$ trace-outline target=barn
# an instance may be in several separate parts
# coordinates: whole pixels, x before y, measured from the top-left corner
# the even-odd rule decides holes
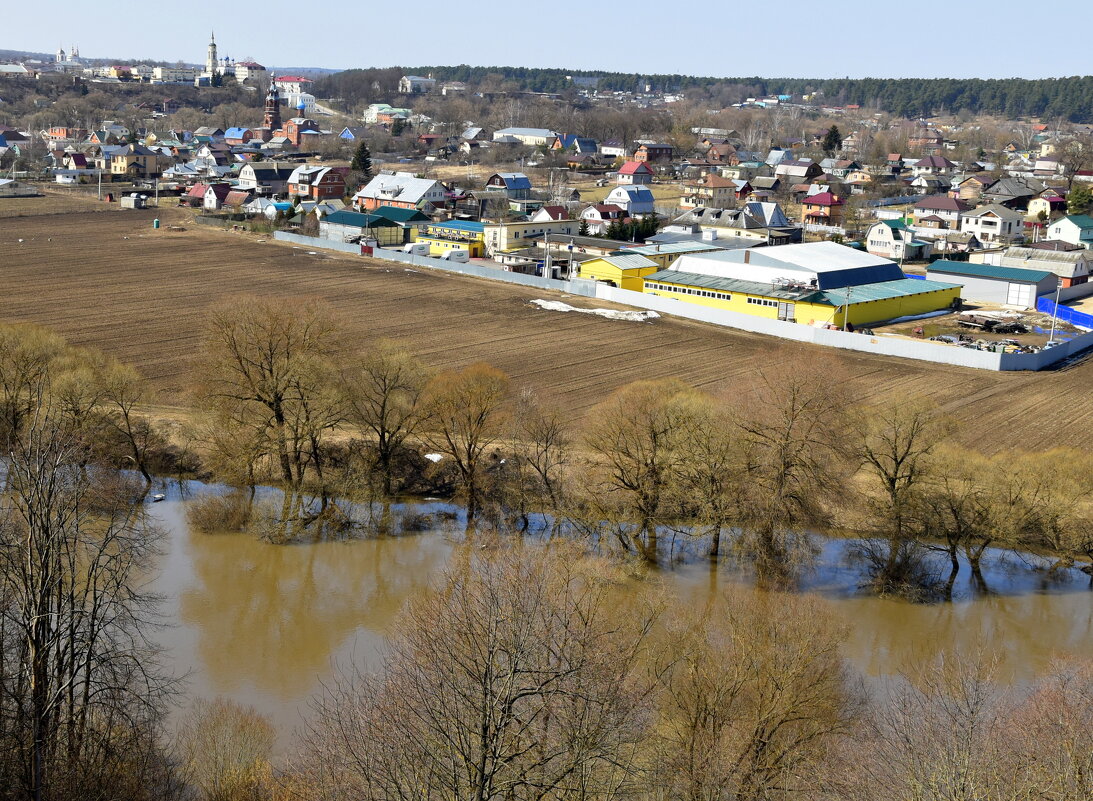
[[[964,288],[962,294],[965,299],[1011,306],[1023,309],[1036,308],[1037,297],[1056,291],[1057,278],[1053,273],[1046,271],[939,260],[930,265],[927,272],[927,279],[962,284]]]
[[[12,179],[0,179],[0,198],[29,197],[34,197],[40,195],[36,188],[24,182]]]

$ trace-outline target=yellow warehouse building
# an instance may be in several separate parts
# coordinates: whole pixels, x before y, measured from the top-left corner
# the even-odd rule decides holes
[[[894,262],[833,243],[812,243],[684,256],[669,268],[645,275],[642,289],[650,294],[719,309],[809,325],[863,326],[906,316],[920,315],[953,307],[960,302],[961,285],[907,278]]]
[[[580,278],[603,282],[619,288],[640,292],[644,291],[644,278],[658,271],[660,267],[655,261],[640,255],[612,255],[591,259],[581,263],[578,274]]]

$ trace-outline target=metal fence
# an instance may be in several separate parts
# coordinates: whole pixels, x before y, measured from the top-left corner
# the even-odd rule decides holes
[[[1043,296],[1037,299],[1037,311],[1053,315],[1056,319],[1082,329],[1093,330],[1093,314],[1086,313],[1072,308],[1056,304],[1049,296]]]

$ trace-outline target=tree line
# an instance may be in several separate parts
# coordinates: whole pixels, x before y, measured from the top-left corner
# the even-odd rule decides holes
[[[217,528],[220,514],[249,521],[255,485],[275,482],[289,489],[276,521],[308,537],[334,520],[346,530],[363,527],[352,510],[405,493],[446,494],[463,502],[468,528],[563,533],[657,564],[677,543],[746,560],[759,575],[775,583],[792,582],[817,557],[811,531],[837,529],[859,533],[853,553],[873,592],[925,598],[950,597],[962,568],[983,585],[982,560],[991,547],[1048,554],[1052,571],[1093,566],[1093,510],[1082,492],[1091,457],[1077,452],[979,454],[950,444],[951,423],[927,401],[910,399],[862,408],[842,390],[844,369],[836,357],[821,357],[808,366],[795,359],[772,358],[747,391],[727,400],[671,379],[638,381],[620,388],[575,424],[562,407],[515,386],[504,372],[484,363],[436,372],[398,342],[377,341],[363,353],[350,353],[331,313],[320,304],[243,298],[214,309],[198,370],[197,400],[207,422],[199,438],[207,468],[242,492],[193,504],[195,515],[211,514],[204,527]]]
[[[962,555],[974,566],[991,545],[1050,551],[1058,566],[1089,561],[1088,455],[1070,452],[984,456],[946,447],[947,424],[932,408],[911,402],[858,413],[843,393],[837,362],[762,374],[754,390],[728,402],[676,381],[640,381],[619,389],[576,428],[562,409],[515,388],[506,374],[484,363],[436,373],[396,342],[348,353],[335,318],[318,303],[237,298],[211,311],[193,388],[201,417],[190,447],[171,442],[141,413],[142,383],[132,369],[34,326],[0,325],[0,434],[4,449],[0,518],[0,798],[23,799],[551,798],[854,799],[969,799],[1082,798],[1093,794],[1093,676],[1088,665],[1060,663],[1032,686],[1008,689],[989,655],[967,654],[913,667],[881,693],[870,693],[839,655],[848,632],[820,601],[777,589],[810,558],[806,529],[852,513],[865,533],[860,556],[879,592],[919,586],[915,557],[925,551]],[[434,589],[410,603],[396,624],[383,670],[366,674],[347,669],[322,694],[297,756],[274,759],[274,729],[254,711],[222,699],[198,702],[175,733],[165,723],[179,686],[155,647],[156,599],[143,591],[158,537],[144,511],[155,474],[209,475],[246,491],[276,481],[296,500],[272,514],[348,530],[358,507],[428,482],[444,482],[464,501],[472,538]],[[724,590],[703,606],[667,596],[653,575],[635,585],[621,552],[651,561],[661,557],[665,536],[700,541],[713,555],[733,549],[770,579],[768,591]],[[505,534],[537,528],[557,535],[545,543]]]
[[[576,91],[568,76],[596,78],[598,90],[643,93],[647,87],[658,92],[684,92],[694,96],[715,95],[741,102],[750,97],[819,94],[816,102],[830,104],[855,104],[910,118],[963,112],[1004,116],[1011,119],[1022,117],[1058,118],[1077,123],[1093,123],[1093,75],[1038,79],[912,78],[839,78],[821,79],[805,78],[721,77],[625,73],[518,67],[452,65],[383,70],[349,70],[320,80],[316,89],[340,98],[355,91],[371,91],[376,85],[394,93],[397,79],[403,72],[433,76],[439,81],[462,81],[474,88],[494,88],[515,91],[561,93]]]

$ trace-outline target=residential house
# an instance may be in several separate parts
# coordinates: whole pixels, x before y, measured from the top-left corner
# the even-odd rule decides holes
[[[1093,247],[1093,217],[1085,214],[1069,215],[1053,222],[1048,228],[1048,238],[1062,241],[1088,249]]]
[[[629,159],[632,155],[632,151],[623,141],[616,139],[612,139],[599,143],[599,153],[606,158],[617,159]]]
[[[877,221],[866,230],[865,245],[868,252],[883,257],[896,260],[923,260],[929,257],[931,250],[931,243],[916,238],[916,232],[903,219]]]
[[[580,214],[580,218],[585,224],[589,233],[593,235],[606,234],[611,223],[624,221],[628,216],[626,210],[619,206],[612,204],[595,204],[584,209]]]
[[[777,203],[748,201],[742,208],[730,209],[696,208],[677,217],[665,228],[664,232],[690,235],[701,234],[703,239],[718,240],[723,238],[733,240],[746,240],[759,244],[779,245],[800,242],[802,229],[791,222]]]
[[[1086,249],[1070,251],[1058,251],[1027,247],[1009,247],[1000,258],[1000,266],[1034,270],[1044,270],[1052,273],[1058,277],[1063,288],[1084,284],[1089,281],[1090,271],[1093,266],[1093,253]]]
[[[415,208],[427,214],[444,205],[447,199],[447,191],[442,184],[432,179],[418,178],[408,173],[380,173],[354,195],[353,202],[357,207],[367,210],[372,210],[384,205],[388,205],[403,208]]]
[[[251,141],[254,137],[254,133],[251,129],[240,127],[233,127],[226,130],[224,136],[224,143],[231,147],[245,145]]]
[[[396,121],[407,122],[412,115],[412,110],[408,108],[393,107],[386,103],[376,103],[370,105],[366,110],[363,116],[363,120],[367,124],[390,126]]]
[[[339,132],[338,137],[343,140],[351,142],[356,142],[364,138],[367,130],[365,127],[359,126],[355,127],[351,126],[347,126]]]
[[[945,157],[937,155],[929,155],[915,162],[911,168],[912,174],[916,176],[923,175],[930,175],[934,176],[951,174],[955,165]]]
[[[114,175],[123,175],[129,177],[139,177],[143,178],[157,176],[161,173],[159,162],[160,156],[154,151],[142,145],[133,144],[119,148],[112,153],[110,159],[110,172]]]
[[[708,147],[704,154],[704,160],[707,164],[716,165],[731,165],[739,163],[739,159],[737,150],[733,145],[726,142],[726,143],[713,144]]]
[[[525,200],[531,198],[532,186],[529,178],[524,173],[512,173],[506,172],[492,174],[487,180],[485,186],[486,191],[492,193],[501,193],[511,200]]]
[[[655,213],[655,199],[649,188],[645,186],[616,186],[606,197],[604,204],[612,204],[622,207],[630,217],[637,217],[643,215]]]
[[[925,228],[959,231],[962,217],[967,212],[971,210],[972,206],[956,198],[952,198],[947,195],[933,195],[924,198],[916,203],[914,207],[915,226]]]
[[[238,177],[237,186],[263,196],[284,195],[287,191],[288,181],[297,166],[290,163],[264,162],[249,162],[241,166]]]
[[[951,184],[947,177],[931,175],[920,175],[910,180],[909,187],[913,193],[924,196],[945,193],[950,190]]]
[[[965,212],[961,222],[961,231],[974,234],[983,244],[1011,244],[1024,239],[1023,225],[1024,219],[1022,214],[999,204],[990,204]]]
[[[581,136],[567,133],[557,135],[551,144],[549,149],[557,151],[564,150],[587,154],[596,154],[598,151],[598,146],[596,140],[590,137]]]
[[[43,133],[43,138],[49,141],[67,141],[80,142],[85,140],[88,135],[88,130],[84,128],[63,126],[52,126]]]
[[[1047,190],[1039,196],[1030,200],[1028,204],[1027,213],[1028,217],[1035,219],[1043,218],[1045,220],[1049,220],[1057,214],[1065,213],[1067,206],[1065,198],[1055,193],[1055,190]]]
[[[550,145],[557,136],[556,132],[547,129],[514,127],[494,131],[493,140],[500,142],[511,141],[528,147],[545,147]]]
[[[828,191],[807,196],[802,202],[802,223],[809,225],[815,225],[835,227],[842,227],[845,219],[845,200],[832,192]]]
[[[1001,205],[1011,209],[1027,210],[1029,202],[1045,190],[1044,184],[1034,178],[1004,177],[983,190],[980,198],[989,203]]]
[[[222,203],[222,207],[234,210],[243,210],[253,197],[247,190],[231,189],[224,198]]]
[[[232,188],[228,183],[214,183],[206,186],[202,199],[202,207],[206,210],[214,211],[222,208]]]
[[[654,175],[653,170],[644,162],[631,160],[624,163],[617,173],[616,182],[620,185],[647,185],[652,183]]]
[[[749,182],[727,179],[715,174],[710,174],[688,186],[680,202],[680,208],[708,207],[713,208],[731,208],[737,200],[742,198],[744,191],[750,192],[751,188]]]
[[[819,164],[807,159],[801,160],[783,160],[774,166],[774,176],[790,183],[808,183],[824,173]]]
[[[569,219],[568,211],[564,206],[556,205],[547,205],[538,210],[530,217],[530,221],[537,222],[555,221]]]
[[[851,171],[860,170],[862,166],[858,161],[850,159],[841,159],[831,157],[820,160],[820,165],[821,169],[826,176],[837,178],[847,178]]]
[[[669,144],[657,143],[646,143],[639,146],[635,151],[633,157],[634,161],[649,163],[661,163],[671,161],[674,151],[673,146]]]
[[[925,155],[937,155],[942,151],[944,144],[944,139],[941,133],[935,129],[923,126],[916,129],[908,138],[908,147],[913,150],[921,152]]]
[[[290,174],[287,184],[287,192],[290,197],[297,197],[313,200],[323,200],[343,197],[346,191],[345,174],[341,168],[300,165]]]
[[[960,200],[973,202],[979,200],[985,190],[995,183],[994,177],[988,173],[978,173],[965,177],[955,183],[954,188],[957,196]]]

